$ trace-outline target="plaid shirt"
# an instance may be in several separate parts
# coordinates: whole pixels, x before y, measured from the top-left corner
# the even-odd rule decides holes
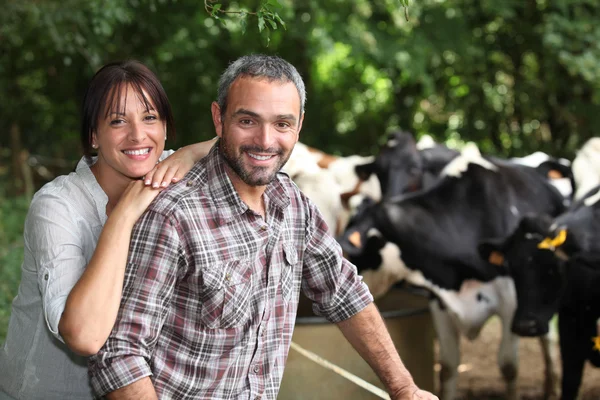
[[[313,301],[313,311],[333,322],[339,322],[357,313],[373,300],[353,265],[343,258],[338,244],[327,232],[327,227],[316,207],[300,192],[287,175],[281,174],[267,187],[263,197],[267,212],[266,220],[248,208],[238,195],[225,172],[224,164],[216,145],[209,155],[195,166],[182,181],[161,193],[138,222],[132,236],[122,301],[116,324],[105,345],[90,361],[91,382],[96,394],[100,396],[150,375],[159,398],[180,399],[187,398],[234,399],[276,399],[288,353],[295,322],[300,290]]]

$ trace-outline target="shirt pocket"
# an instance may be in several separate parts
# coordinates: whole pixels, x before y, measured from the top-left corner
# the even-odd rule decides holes
[[[284,243],[283,246],[284,260],[282,269],[281,274],[281,285],[282,295],[285,302],[289,302],[294,292],[295,286],[294,280],[295,268],[298,263],[298,255],[297,251],[294,246],[290,243]]]
[[[253,266],[248,260],[233,260],[233,261],[217,263],[203,271],[203,277],[205,289],[201,309],[201,319],[204,325],[212,329],[220,328],[224,329],[237,327],[246,323],[249,317],[250,301],[252,292],[253,274]]]

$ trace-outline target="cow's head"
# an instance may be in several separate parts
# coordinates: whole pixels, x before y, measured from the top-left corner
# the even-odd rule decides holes
[[[371,163],[355,166],[355,171],[361,180],[365,180],[369,178],[371,174],[376,174],[380,183],[383,198],[388,198],[400,194],[420,189],[423,171],[422,164],[422,160],[413,137],[411,134],[404,132],[396,132],[389,135],[386,143],[380,150],[374,161]]]
[[[364,255],[366,248],[368,233],[373,229],[377,229],[376,224],[375,215],[374,217],[376,203],[371,197],[363,197],[362,201],[356,208],[356,212],[349,221],[346,228],[342,234],[337,237],[337,241],[339,242],[346,257],[351,261]],[[377,247],[374,243],[370,249],[374,249]]]
[[[401,252],[398,246],[388,241],[378,229],[375,217],[377,204],[371,198],[366,198],[359,206],[355,215],[350,221],[346,230],[338,239],[348,260],[356,266],[359,273],[375,298],[383,296],[395,283],[404,279],[409,272],[401,258]]]
[[[567,230],[563,227],[557,227],[551,230],[552,219],[545,216],[526,216],[521,221],[517,229],[507,238],[500,240],[487,240],[480,243],[479,248],[480,255],[498,268],[505,269],[514,280],[517,297],[517,309],[514,316],[511,328],[513,332],[521,336],[539,336],[547,333],[549,321],[558,310],[559,303],[566,284],[564,276],[565,261],[568,257],[565,249],[573,246]]]

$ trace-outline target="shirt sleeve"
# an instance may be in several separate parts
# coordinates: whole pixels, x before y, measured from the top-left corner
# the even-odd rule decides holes
[[[152,374],[148,363],[164,323],[173,294],[177,276],[179,257],[179,238],[174,223],[160,214],[153,211],[146,211],[134,228],[130,246],[123,293],[117,320],[109,337],[100,351],[89,359],[89,370],[93,389],[96,395],[102,396]]]
[[[170,156],[175,153],[175,150],[164,150],[159,158],[159,161],[163,161],[164,160]]]
[[[362,277],[358,275],[356,267],[343,257],[341,247],[333,237],[328,233],[327,226],[316,206],[308,200],[309,215],[307,223],[307,239],[303,262],[303,269],[302,286],[304,294],[313,301],[313,310],[316,314],[324,317],[332,323],[336,323],[347,319],[359,312],[372,302],[373,298],[366,284],[362,281]]]
[[[35,197],[30,206],[24,229],[24,242],[26,257],[31,256],[35,262],[26,264],[35,264],[37,279],[38,285],[42,298],[43,313],[47,327],[56,338],[64,342],[58,331],[59,322],[65,306],[68,295],[83,273],[87,264],[84,252],[83,236],[78,226],[73,208],[61,197],[47,193]]]

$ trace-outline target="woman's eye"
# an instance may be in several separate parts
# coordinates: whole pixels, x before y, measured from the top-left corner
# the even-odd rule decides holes
[[[153,121],[158,119],[158,117],[154,115],[147,115],[144,119],[147,121]]]
[[[124,123],[124,120],[122,119],[115,119],[110,121],[110,125],[118,125]]]

